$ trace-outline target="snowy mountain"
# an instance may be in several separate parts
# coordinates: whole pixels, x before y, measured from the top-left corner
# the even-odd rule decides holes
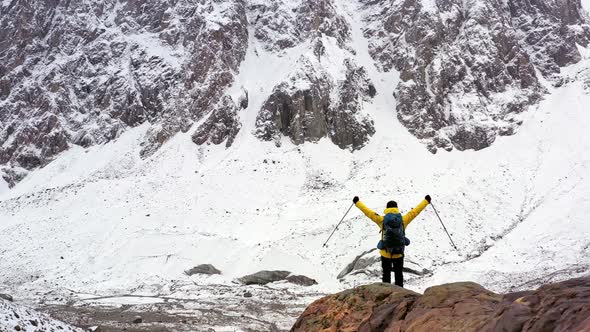
[[[407,287],[419,290],[436,283],[470,279],[496,291],[529,287],[553,280],[590,273],[589,178],[588,104],[590,100],[590,25],[580,1],[533,1],[327,0],[271,1],[243,0],[57,1],[34,3],[18,0],[4,0],[0,6],[0,170],[0,291],[12,292],[26,302],[75,302],[95,297],[128,294],[202,299],[221,298],[243,311],[241,291],[249,286],[233,285],[237,277],[262,270],[285,270],[315,278],[320,284],[306,288],[283,283],[255,289],[267,301],[284,301],[299,306],[304,299],[376,279],[370,268],[340,280],[336,277],[357,256],[375,246],[379,236],[377,227],[353,208],[327,248],[321,246],[357,195],[378,213],[391,198],[406,212],[429,193],[460,251],[454,251],[430,207],[407,230],[412,241],[407,258],[432,273],[410,277]],[[287,329],[300,312],[286,310],[281,315],[268,311],[260,316]],[[211,263],[223,272],[216,276],[185,276],[184,271],[202,263]],[[286,290],[295,294],[293,298],[276,300]],[[237,289],[222,295],[218,289]]]

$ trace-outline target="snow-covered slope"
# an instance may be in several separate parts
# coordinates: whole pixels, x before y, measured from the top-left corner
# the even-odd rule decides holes
[[[265,48],[262,41],[250,37],[244,59],[227,93],[233,97],[249,90],[248,107],[236,115],[242,125],[231,146],[193,143],[195,129],[175,135],[151,155],[141,159],[142,143],[152,128],[147,122],[130,129],[111,142],[86,148],[74,145],[49,164],[33,172],[10,190],[0,188],[0,284],[21,298],[36,299],[36,293],[50,289],[66,296],[70,294],[173,294],[175,283],[187,281],[196,295],[201,286],[231,285],[235,278],[264,269],[287,270],[314,278],[320,283],[311,290],[327,292],[375,279],[366,276],[340,283],[336,277],[353,258],[376,245],[379,235],[377,227],[353,207],[326,249],[321,246],[356,195],[376,211],[381,211],[388,200],[395,199],[406,212],[429,193],[460,251],[455,253],[430,206],[407,229],[412,242],[407,257],[433,272],[429,277],[412,279],[406,286],[417,291],[436,283],[471,279],[493,290],[504,290],[590,272],[590,225],[585,219],[590,210],[590,181],[588,177],[590,140],[586,132],[590,122],[586,107],[590,102],[590,52],[579,45],[582,61],[561,69],[564,83],[558,87],[538,76],[547,94],[537,105],[520,115],[524,121],[513,137],[500,137],[489,149],[431,153],[397,120],[392,105],[397,104],[392,92],[401,79],[396,71],[385,72],[374,62],[356,5],[339,0],[335,7],[350,27],[349,45],[355,50],[354,54],[334,43],[322,61],[329,75],[336,77],[344,53],[365,69],[378,94],[371,98],[359,98],[359,124],[367,114],[373,121],[375,133],[362,149],[351,151],[335,146],[329,136],[297,146],[289,135],[279,136],[280,143],[261,141],[256,137],[258,112],[279,83],[299,69],[290,65],[304,56],[315,61],[314,49],[304,43],[279,54]],[[221,276],[187,277],[182,271],[202,263],[211,263],[223,272]]]
[[[0,299],[0,331],[53,331],[76,332],[82,332],[83,330],[53,319],[47,315],[35,311],[35,310]]]

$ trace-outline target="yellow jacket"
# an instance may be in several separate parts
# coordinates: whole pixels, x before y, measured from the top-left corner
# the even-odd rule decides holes
[[[424,200],[420,202],[418,206],[413,209],[406,214],[402,216],[404,231],[411,222],[419,213],[423,211],[425,207],[429,204],[427,200]],[[370,209],[359,200],[355,205],[369,218],[374,222],[382,229],[384,217],[376,213]],[[402,254],[390,254],[384,250],[380,250],[381,256],[388,258],[398,258],[402,257]],[[393,213],[399,214],[398,208],[388,208],[384,210],[384,214]]]

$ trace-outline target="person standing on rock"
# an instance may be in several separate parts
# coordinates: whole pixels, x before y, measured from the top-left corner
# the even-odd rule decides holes
[[[409,245],[409,241],[405,236],[405,230],[412,220],[416,218],[425,208],[431,201],[431,197],[427,194],[424,200],[417,206],[406,214],[402,216],[399,212],[397,202],[393,201],[388,201],[383,217],[370,209],[359,200],[358,196],[353,197],[353,201],[356,207],[360,209],[363,213],[380,227],[381,231],[381,239],[377,247],[380,251],[383,272],[382,281],[385,283],[391,283],[391,271],[394,270],[395,285],[403,288],[403,275],[404,253],[405,246]]]

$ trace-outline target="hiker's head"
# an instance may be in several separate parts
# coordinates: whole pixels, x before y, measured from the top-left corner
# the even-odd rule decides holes
[[[386,206],[386,208],[396,208],[398,207],[397,202],[393,201],[389,201]]]

